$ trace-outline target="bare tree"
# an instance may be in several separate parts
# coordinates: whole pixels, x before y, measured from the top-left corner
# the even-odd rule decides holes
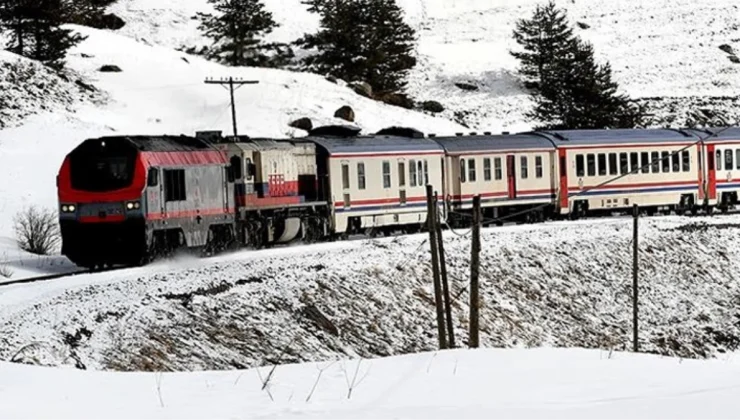
[[[20,248],[29,252],[40,255],[48,255],[56,246],[60,240],[57,218],[55,211],[45,208],[38,208],[35,206],[31,206],[16,215],[14,219],[14,228],[17,242]]]

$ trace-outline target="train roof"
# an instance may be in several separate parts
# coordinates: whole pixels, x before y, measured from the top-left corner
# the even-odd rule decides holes
[[[291,150],[297,146],[308,145],[313,148],[313,143],[300,139],[281,139],[259,138],[256,138],[234,143],[240,149],[247,151],[280,150]]]
[[[431,139],[423,137],[408,137],[385,135],[369,135],[367,136],[354,136],[350,137],[328,136],[309,136],[305,138],[315,143],[325,149],[330,155],[345,154],[364,154],[398,152],[425,152],[436,151],[443,152],[443,148],[437,143]]]
[[[695,141],[699,139],[695,134],[686,130],[670,129],[610,129],[606,130],[547,130],[535,132],[549,139],[558,147],[598,145],[617,144],[652,143],[669,143],[691,141]]]
[[[139,151],[146,152],[172,152],[195,151],[209,151],[213,150],[212,146],[203,140],[194,137],[182,136],[170,136],[166,135],[160,136],[142,136],[114,136],[102,137],[95,140],[106,141],[126,141],[134,145]]]
[[[452,154],[459,154],[482,151],[496,151],[526,149],[554,149],[553,143],[545,137],[531,134],[515,134],[511,135],[481,135],[438,137],[433,139],[444,148],[447,153]]]
[[[712,127],[708,128],[687,129],[691,132],[703,139],[707,139],[707,141],[717,142],[728,141],[736,141],[740,140],[740,127]]]

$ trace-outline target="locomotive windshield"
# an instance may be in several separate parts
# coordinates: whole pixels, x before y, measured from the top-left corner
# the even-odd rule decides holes
[[[71,164],[71,181],[73,189],[92,192],[100,192],[116,190],[130,186],[133,181],[134,169],[136,154],[136,149],[127,142],[121,139],[99,139],[97,140],[88,140],[77,148],[70,156]]]

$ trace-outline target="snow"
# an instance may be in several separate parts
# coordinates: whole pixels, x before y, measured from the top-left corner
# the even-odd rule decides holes
[[[54,366],[75,366],[96,370],[222,370],[260,366],[267,360],[276,360],[286,347],[290,349],[281,359],[287,363],[324,361],[352,357],[372,358],[433,350],[436,346],[434,309],[428,248],[424,234],[242,252],[211,258],[161,262],[149,267],[71,277],[37,284],[0,287],[0,359]],[[481,273],[481,344],[485,347],[578,347],[620,350],[631,349],[631,219],[625,218],[487,228],[482,238]],[[711,218],[666,217],[642,220],[640,228],[640,347],[644,352],[695,358],[715,358],[737,350],[740,340],[736,300],[740,292],[738,277],[740,215]],[[447,265],[453,302],[453,322],[458,343],[466,343],[470,238],[446,232]]]
[[[0,418],[372,418],[655,418],[733,418],[740,407],[736,394],[740,384],[740,366],[733,360],[695,361],[646,355],[576,349],[503,350],[497,349],[443,351],[373,360],[357,359],[344,361],[277,366],[264,391],[263,384],[273,367],[227,372],[155,373],[107,373],[44,368],[0,363]]]
[[[601,0],[583,1],[558,0],[555,4],[566,10],[577,35],[594,44],[598,59],[609,61],[622,91],[636,98],[651,98],[658,123],[667,121],[675,125],[684,125],[688,103],[695,107],[705,107],[707,103],[726,111],[736,118],[740,117],[733,107],[740,95],[740,65],[732,63],[719,46],[725,43],[740,51],[740,29],[737,24],[738,6],[733,0],[705,0],[699,4],[691,0],[660,0],[637,2]],[[405,12],[407,22],[417,30],[419,64],[411,73],[409,87],[411,95],[419,100],[438,100],[448,109],[443,115],[451,119],[461,120],[477,131],[530,130],[532,123],[522,116],[531,104],[516,75],[518,63],[508,52],[518,47],[511,36],[516,20],[530,16],[539,0],[397,0]],[[187,19],[196,11],[209,9],[206,0],[177,1],[177,8],[167,2],[152,2],[144,0],[121,0],[113,10],[129,23],[122,33],[170,47],[204,43],[195,29],[198,25]],[[308,13],[299,0],[272,0],[264,3],[281,25],[270,40],[291,41],[318,28],[317,16]],[[480,87],[477,92],[464,91],[454,86],[455,82],[470,82]],[[576,21],[589,25],[588,30],[575,27]]]
[[[239,133],[254,136],[303,136],[305,132],[288,127],[288,122],[301,117],[310,117],[316,125],[347,123],[333,117],[334,111],[344,105],[352,106],[356,114],[356,124],[366,132],[373,132],[392,125],[413,126],[422,129],[432,128],[444,132],[460,131],[461,127],[450,121],[382,104],[359,96],[345,86],[332,83],[317,75],[276,70],[249,68],[229,68],[159,46],[149,46],[123,35],[76,26],[70,26],[88,38],[69,53],[68,62],[71,74],[103,91],[108,102],[86,100],[74,83],[64,84],[62,93],[71,109],[58,106],[45,106],[43,94],[35,103],[21,95],[21,102],[39,112],[0,131],[0,198],[0,238],[12,239],[12,218],[29,205],[56,208],[56,176],[65,155],[83,140],[96,136],[120,134],[193,134],[198,130],[221,130],[232,133],[228,93],[219,86],[204,84],[206,78],[232,77],[258,80],[260,84],[245,86],[236,92],[238,127]],[[115,64],[122,68],[122,73],[102,73],[97,70],[104,64]],[[44,77],[55,83],[58,76],[50,73]]]

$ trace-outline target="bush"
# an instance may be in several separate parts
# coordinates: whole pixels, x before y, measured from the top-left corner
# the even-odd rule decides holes
[[[7,263],[0,262],[0,277],[9,278],[13,275],[13,271]]]
[[[40,255],[48,255],[56,246],[59,242],[60,238],[56,212],[50,209],[40,209],[32,205],[14,217],[14,228],[17,242],[20,248],[28,252]]]

